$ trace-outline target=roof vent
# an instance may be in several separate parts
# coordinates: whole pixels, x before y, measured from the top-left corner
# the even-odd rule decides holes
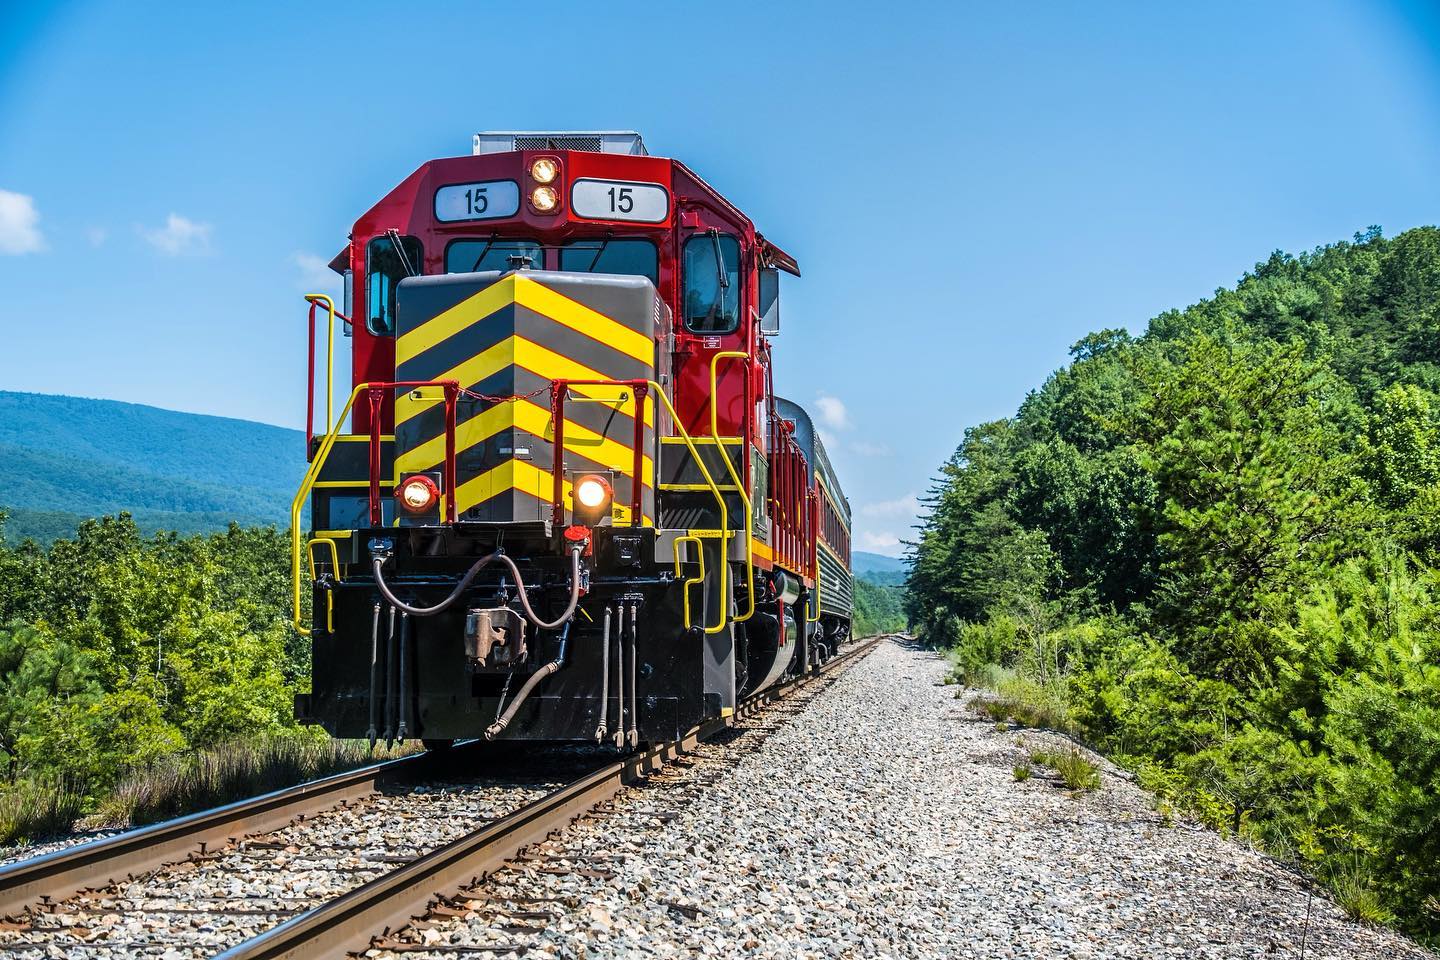
[[[488,131],[475,134],[473,141],[473,154],[477,155],[529,150],[573,150],[626,155],[649,155],[640,135],[633,131],[572,131],[556,132],[534,131]]]

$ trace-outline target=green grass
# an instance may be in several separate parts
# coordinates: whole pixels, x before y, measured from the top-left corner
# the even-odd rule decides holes
[[[1376,926],[1384,926],[1393,923],[1396,917],[1384,904],[1380,896],[1371,883],[1371,879],[1357,859],[1354,863],[1334,869],[1329,874],[1328,883],[1337,904],[1352,920]]]
[[[1031,750],[1029,756],[1033,763],[1054,769],[1069,789],[1087,791],[1097,789],[1100,785],[1099,767],[1086,758],[1078,748],[1072,747],[1068,749],[1055,750],[1043,749]]]
[[[0,792],[0,844],[8,845],[42,840],[68,832],[82,812],[85,798],[67,784],[26,781],[20,781]]]
[[[104,802],[94,821],[97,825],[138,825],[156,822],[246,798],[370,763],[399,756],[410,751],[377,749],[373,756],[364,742],[321,740],[290,736],[252,742],[239,740],[216,748],[173,757],[130,772]]]
[[[1018,764],[1012,767],[1013,778],[1018,782],[1023,782],[1029,779],[1033,772],[1028,764]]]
[[[1003,668],[991,667],[986,669],[983,683],[971,683],[994,691],[993,696],[977,700],[976,708],[991,719],[997,721],[1008,721],[1019,726],[1035,729],[1048,729],[1069,733],[1075,730],[1067,691],[1063,680],[1044,683]]]

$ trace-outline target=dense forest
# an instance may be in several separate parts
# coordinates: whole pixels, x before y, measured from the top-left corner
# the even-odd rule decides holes
[[[43,547],[31,541],[9,546],[0,536],[0,814],[0,833],[25,835],[27,824],[5,822],[22,799],[35,795],[68,797],[70,813],[95,810],[128,771],[171,756],[236,740],[300,734],[291,720],[293,692],[308,679],[308,652],[288,623],[288,543],[276,529],[231,527],[227,533],[186,536],[159,534],[145,539],[129,516],[84,521],[75,536]]]
[[[1434,943],[1440,936],[1440,230],[1427,226],[1386,240],[1377,229],[1297,257],[1276,252],[1228,290],[1153,319],[1142,336],[1104,329],[1074,344],[1071,362],[1029,395],[1012,418],[972,426],[939,474],[913,556],[906,610],[927,641],[951,648],[961,680],[993,689],[1018,721],[1065,729],[1138,772],[1159,799],[1309,868],[1354,916],[1393,922]]]

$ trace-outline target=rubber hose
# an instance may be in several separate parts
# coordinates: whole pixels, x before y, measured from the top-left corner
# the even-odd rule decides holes
[[[373,605],[369,700],[369,727],[367,733],[369,744],[373,751],[378,738],[378,696],[379,672],[378,639],[382,605],[377,602]]]
[[[519,600],[527,618],[537,629],[548,630],[558,629],[573,616],[580,596],[580,557],[584,545],[576,544],[572,550],[571,591],[569,602],[563,614],[553,622],[542,621],[534,612],[528,599],[527,592],[519,569],[512,559],[498,551],[480,559],[472,566],[450,594],[438,604],[427,608],[413,607],[399,600],[384,581],[382,569],[386,557],[375,557],[373,561],[374,576],[381,592],[394,607],[413,616],[431,616],[443,611],[457,600],[481,569],[497,558],[508,567],[514,579]]]
[[[487,741],[492,740],[501,733],[513,718],[535,687],[545,678],[557,672],[563,666],[570,624],[566,624],[561,635],[559,649],[556,659],[546,664],[530,676],[517,695],[501,716],[484,731],[484,736]]]
[[[413,616],[430,616],[440,613],[454,603],[468,587],[480,570],[497,558],[507,559],[498,551],[482,558],[472,565],[461,580],[448,596],[437,605],[423,608],[407,605],[396,597],[384,580],[382,569],[387,557],[377,556],[373,559],[373,570],[377,585],[384,596],[394,607]]]
[[[607,606],[604,613],[602,637],[602,682],[600,704],[600,719],[594,738],[597,743],[601,742],[605,737],[608,727],[609,703],[609,648],[611,624],[611,608]]]
[[[584,544],[575,544],[572,549],[571,592],[568,604],[562,615],[551,623],[540,620],[531,607],[519,568],[512,559],[502,553],[497,558],[508,567],[515,581],[518,596],[525,615],[538,630],[556,630],[571,619],[578,604],[580,593],[580,560]]]

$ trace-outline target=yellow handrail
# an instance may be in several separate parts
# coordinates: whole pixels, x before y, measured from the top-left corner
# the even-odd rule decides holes
[[[310,303],[320,302],[327,311],[328,317],[325,406],[326,412],[326,430],[332,425],[333,399],[334,339],[336,312],[332,298],[323,294],[306,294],[304,299]],[[308,375],[313,378],[315,372],[311,370]]]
[[[749,359],[749,354],[743,351],[721,351],[712,356],[710,374],[710,396],[711,432],[718,451],[742,500],[745,511],[745,542],[746,577],[748,596],[748,609],[744,615],[735,618],[735,622],[743,622],[753,617],[756,607],[751,545],[753,538],[753,511],[750,499],[725,447],[721,442],[718,423],[717,374],[719,360],[729,358]],[[742,445],[742,455],[749,456],[749,450]],[[746,416],[751,414],[747,409]]]
[[[650,390],[664,405],[671,418],[676,430],[684,441],[690,454],[695,460],[720,509],[720,526],[721,554],[723,559],[726,553],[726,542],[731,534],[728,528],[728,514],[724,498],[670,401],[660,384],[653,380],[647,380]],[[714,634],[723,631],[726,625],[728,605],[728,576],[722,575],[720,588],[719,619],[715,625],[703,627],[706,634]],[[643,409],[637,408],[636,416],[643,416]],[[689,628],[690,622],[687,614],[685,626]]]
[[[316,537],[309,540],[306,545],[310,568],[312,582],[317,580],[315,554],[314,548],[316,544],[328,545],[332,570],[336,582],[340,580],[340,570],[337,545],[334,539],[329,537]],[[332,591],[326,591],[327,610],[326,615],[327,631],[333,633],[333,595]]]
[[[703,584],[705,577],[704,541],[698,536],[691,534],[687,534],[676,537],[672,544],[675,567],[675,574],[678,578],[681,574],[681,564],[679,548],[682,542],[692,542],[696,544],[699,550],[699,572],[698,577],[685,579],[682,586],[683,592],[683,604],[684,624],[688,630],[692,620],[690,598],[690,588],[696,584]]]
[[[291,568],[292,578],[293,626],[303,636],[311,636],[311,631],[303,626],[301,619],[301,587],[300,583],[301,565],[300,555],[301,546],[300,516],[304,504],[335,442],[341,425],[345,420],[358,396],[372,385],[368,381],[356,386],[343,408],[339,418],[331,424],[328,431],[306,473],[291,505]]]

